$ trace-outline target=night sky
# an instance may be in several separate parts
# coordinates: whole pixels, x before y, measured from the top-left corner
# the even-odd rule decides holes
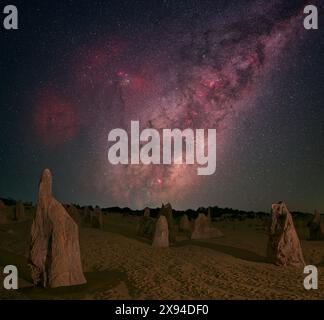
[[[316,208],[324,212],[324,72],[323,12],[320,12],[319,30],[306,31],[303,27],[303,9],[306,1],[255,0],[251,1],[170,1],[9,1],[19,9],[19,31],[0,30],[0,133],[0,197],[36,201],[38,182],[42,169],[48,167],[54,175],[54,194],[61,202],[109,206],[125,206],[136,208],[159,205],[163,202],[169,202],[178,209],[215,205],[245,210],[268,210],[274,201],[284,200],[290,209],[311,212]],[[108,133],[114,128],[129,128],[131,120],[139,120],[142,128],[217,128],[217,171],[213,176],[197,176],[196,166],[113,166],[107,161]]]

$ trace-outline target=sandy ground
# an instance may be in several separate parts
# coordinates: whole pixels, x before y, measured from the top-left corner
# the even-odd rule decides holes
[[[18,267],[20,279],[19,283],[20,289],[16,291],[2,290],[2,279],[0,279],[0,298],[19,299],[324,299],[324,242],[313,242],[301,240],[306,262],[319,266],[319,289],[308,291],[303,288],[304,270],[274,266],[266,261],[265,254],[267,239],[262,223],[255,221],[235,221],[219,222],[215,224],[226,235],[219,239],[199,241],[190,241],[184,234],[178,233],[177,242],[168,249],[153,249],[149,240],[135,236],[139,218],[110,214],[105,219],[105,230],[80,228],[80,240],[82,259],[85,275],[88,281],[86,285],[68,288],[48,289],[35,288],[31,286],[26,260],[28,254],[30,221],[0,226],[0,270],[6,264],[14,264]],[[302,240],[306,231],[301,228],[299,232]]]

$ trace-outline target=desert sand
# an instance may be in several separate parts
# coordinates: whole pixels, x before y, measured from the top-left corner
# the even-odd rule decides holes
[[[203,240],[189,240],[188,234],[177,231],[176,241],[167,248],[154,248],[150,239],[139,237],[137,228],[141,217],[109,212],[105,212],[103,230],[86,227],[80,228],[80,236],[81,258],[87,284],[73,287],[46,289],[33,287],[27,264],[32,219],[0,225],[0,271],[4,265],[13,264],[17,266],[19,271],[19,290],[9,291],[0,288],[0,299],[324,299],[324,241],[308,241],[307,221],[302,220],[295,223],[306,263],[318,266],[319,279],[318,290],[306,291],[303,286],[304,277],[302,268],[276,266],[268,262],[266,257],[267,235],[265,226],[266,222],[261,219],[232,219],[221,218],[211,223],[224,234],[223,238]],[[27,210],[31,218],[33,212]]]

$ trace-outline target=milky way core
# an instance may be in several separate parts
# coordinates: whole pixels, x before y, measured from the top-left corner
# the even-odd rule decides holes
[[[130,39],[126,36],[102,34],[90,43],[85,43],[72,53],[68,69],[64,77],[78,97],[78,111],[70,104],[58,96],[48,96],[39,103],[34,112],[36,130],[46,144],[58,144],[76,137],[79,123],[85,128],[89,137],[89,154],[95,154],[93,176],[93,184],[98,192],[109,195],[117,205],[128,205],[141,208],[147,205],[157,205],[166,201],[176,204],[184,204],[204,183],[204,178],[196,176],[196,166],[174,165],[163,165],[159,166],[141,165],[114,166],[109,163],[106,156],[108,132],[114,128],[122,128],[129,131],[131,121],[139,121],[142,128],[217,129],[217,154],[218,160],[224,157],[229,144],[225,128],[230,127],[232,119],[241,113],[253,110],[253,103],[260,89],[260,85],[269,73],[280,67],[287,45],[291,46],[295,44],[301,30],[301,8],[294,8],[285,15],[279,13],[281,6],[275,3],[264,6],[250,5],[247,10],[249,18],[244,18],[239,9],[233,14],[229,12],[219,19],[214,16],[189,17],[184,15],[178,19],[188,20],[184,29],[178,21],[171,18],[166,27],[151,34],[146,34]],[[146,36],[151,41],[143,41]],[[225,170],[222,166],[216,170]]]

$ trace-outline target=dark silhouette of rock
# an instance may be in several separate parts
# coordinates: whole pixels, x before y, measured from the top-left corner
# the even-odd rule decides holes
[[[82,226],[86,227],[90,227],[92,226],[93,212],[90,208],[90,207],[87,206],[82,210],[81,217]]]
[[[158,248],[162,248],[169,247],[169,231],[167,219],[164,215],[160,215],[156,223],[153,241],[152,246]]]
[[[80,254],[78,226],[66,211],[61,203],[58,202],[52,195],[52,176],[50,171],[47,169],[43,171],[39,186],[37,207],[31,230],[31,242],[29,258],[29,265],[31,269],[31,274],[35,285],[40,285],[53,288],[57,287],[79,285],[86,283],[86,280],[83,274]]]
[[[137,231],[137,235],[141,237],[144,237],[152,239],[153,235],[154,235],[155,225],[155,221],[154,219],[150,217],[150,210],[149,208],[145,208],[144,212],[144,216],[140,218],[140,219]]]
[[[15,209],[13,213],[13,221],[20,221],[25,219],[25,209],[23,203],[20,201],[19,200],[16,204]]]
[[[208,209],[208,213],[207,218],[209,224],[211,225],[212,223],[211,210],[210,206]]]
[[[167,205],[162,204],[162,207],[160,211],[160,215],[162,215],[166,217],[168,223],[169,233],[169,240],[171,243],[176,241],[176,235],[174,222],[172,210],[172,207],[170,203],[166,204]]]
[[[324,223],[321,218],[319,211],[315,210],[315,213],[314,218],[310,223],[309,221],[308,225],[309,232],[310,238],[308,239],[316,241],[324,239]]]
[[[208,218],[202,213],[200,213],[194,223],[194,228],[191,237],[194,240],[209,239],[221,237],[223,236],[222,232],[216,228],[215,227],[211,227]]]
[[[144,210],[144,217],[150,217],[150,210],[147,206]]]
[[[103,229],[103,218],[102,209],[101,211],[100,207],[96,206],[93,214],[92,215],[91,224],[93,228]]]
[[[302,250],[298,236],[294,226],[293,220],[292,216],[283,202],[279,202],[272,205],[272,220],[269,233],[269,238],[267,252],[268,257],[272,263],[277,265],[301,267],[305,265]]]
[[[7,224],[8,222],[8,209],[6,205],[4,204],[2,200],[0,200],[0,224]]]

